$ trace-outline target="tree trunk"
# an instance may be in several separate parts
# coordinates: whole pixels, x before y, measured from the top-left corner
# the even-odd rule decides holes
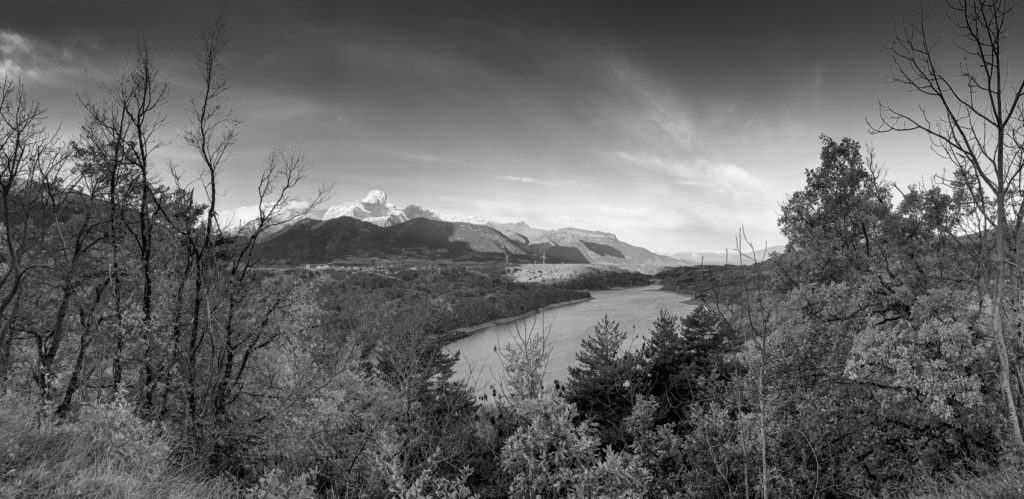
[[[768,499],[769,495],[768,488],[768,474],[767,451],[766,424],[766,406],[764,400],[764,365],[762,365],[760,371],[758,379],[759,405],[760,412],[759,431],[761,462],[762,470],[761,477],[762,499]]]
[[[1017,453],[1024,452],[1024,435],[1022,435],[1020,420],[1012,388],[1010,376],[1011,366],[1006,337],[1004,301],[1006,292],[1007,256],[1007,226],[1005,206],[1005,201],[1000,194],[997,199],[996,255],[995,292],[992,298],[992,326],[997,348],[999,363],[998,375],[1000,384],[1005,400],[1011,440],[1013,448]]]

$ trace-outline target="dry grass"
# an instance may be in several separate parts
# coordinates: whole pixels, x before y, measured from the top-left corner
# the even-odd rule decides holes
[[[196,498],[233,497],[238,495],[236,488],[226,481],[206,479],[173,463],[168,439],[160,429],[135,417],[124,402],[90,407],[83,410],[77,422],[56,424],[47,421],[38,426],[30,405],[11,397],[0,397],[0,498],[41,498],[64,497],[87,498]]]
[[[913,497],[921,499],[1001,499],[1020,498],[1024,497],[1024,469],[1016,467],[1008,467],[1008,468],[975,476],[963,477],[952,477],[948,481],[930,484],[922,488],[921,492]]]

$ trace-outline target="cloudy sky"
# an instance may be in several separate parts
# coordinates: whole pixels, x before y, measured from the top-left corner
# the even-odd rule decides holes
[[[383,189],[398,206],[415,203],[437,211],[504,221],[523,220],[541,229],[571,226],[614,232],[623,240],[661,252],[724,249],[741,224],[756,242],[783,243],[775,223],[780,202],[803,183],[803,171],[817,165],[821,133],[872,143],[897,184],[919,183],[943,168],[921,135],[868,136],[865,120],[877,117],[877,100],[886,96],[897,103],[906,98],[905,90],[884,84],[891,58],[886,50],[901,14],[910,14],[918,2],[867,1],[739,2],[456,1],[168,2],[6,0],[0,22],[0,69],[25,81],[28,92],[49,110],[49,119],[71,137],[82,123],[77,95],[101,95],[100,86],[119,72],[137,37],[143,34],[171,89],[161,162],[194,168],[196,159],[180,146],[187,97],[198,84],[191,60],[201,32],[219,12],[226,18],[231,42],[224,57],[232,84],[231,104],[243,125],[223,181],[222,207],[253,205],[256,174],[271,147],[296,147],[304,150],[312,171],[302,195],[310,195],[321,181],[335,184],[330,205],[358,199],[371,189]]]

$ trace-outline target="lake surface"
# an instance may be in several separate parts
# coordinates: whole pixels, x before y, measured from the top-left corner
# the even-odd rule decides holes
[[[621,328],[627,332],[627,349],[640,348],[660,310],[664,309],[675,315],[687,315],[695,306],[683,303],[689,297],[661,290],[659,285],[648,286],[615,290],[592,291],[593,300],[548,309],[525,319],[480,329],[469,336],[448,345],[446,350],[462,352],[456,366],[457,376],[468,381],[480,393],[490,393],[489,386],[502,376],[503,369],[494,347],[511,342],[517,326],[521,332],[534,327],[538,332],[542,324],[551,330],[549,340],[552,350],[545,381],[547,387],[556,379],[563,381],[568,377],[568,366],[573,365],[582,340],[593,332],[594,326],[607,314],[609,319],[619,322]]]

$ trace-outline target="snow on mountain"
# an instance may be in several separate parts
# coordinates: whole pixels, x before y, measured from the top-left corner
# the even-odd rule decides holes
[[[324,221],[345,217],[349,217],[385,228],[402,224],[411,220],[422,219],[453,224],[455,232],[461,231],[471,235],[482,230],[496,230],[512,244],[527,248],[532,252],[567,262],[609,264],[644,270],[680,264],[676,260],[621,241],[611,233],[569,227],[551,230],[534,228],[522,221],[514,223],[499,223],[474,216],[468,216],[456,213],[440,214],[417,205],[409,205],[402,210],[390,202],[383,190],[370,190],[360,201],[348,202],[327,208],[322,215]],[[490,238],[481,236],[467,238],[473,240]],[[496,247],[487,246],[486,251],[497,251]]]
[[[439,220],[450,222],[457,222],[481,225],[494,225],[491,221],[479,217],[466,215],[459,213],[451,213],[449,214],[437,214]]]
[[[347,202],[327,208],[323,215],[323,220],[328,220],[346,216],[371,223],[382,227],[386,227],[407,221],[411,218],[402,210],[387,201],[387,195],[381,190],[370,190],[360,201],[352,202]]]
[[[361,201],[361,203],[371,205],[388,205],[387,200],[387,195],[382,191],[374,189],[368,192]]]
[[[389,202],[386,193],[377,189],[369,191],[360,201],[347,202],[327,208],[322,215],[323,221],[346,216],[371,223],[379,226],[386,227],[417,218],[457,223],[466,223],[480,225],[491,225],[490,221],[478,217],[459,214],[450,214],[444,215],[418,205],[411,204],[402,209]]]

